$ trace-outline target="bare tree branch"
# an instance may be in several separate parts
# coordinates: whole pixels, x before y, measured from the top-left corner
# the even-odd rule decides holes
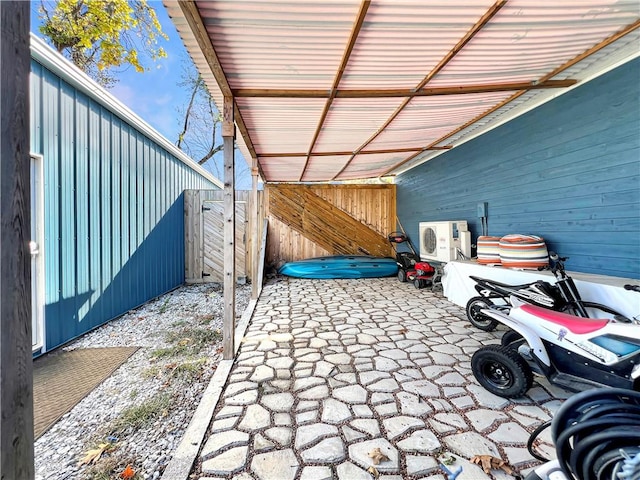
[[[201,76],[200,77],[199,73],[197,78],[193,85],[189,102],[187,108],[185,112],[184,123],[183,128],[178,137],[176,144],[177,148],[182,148],[183,141],[188,129],[189,120],[196,96],[201,88],[205,86]]]
[[[216,136],[218,121],[213,121],[211,127],[211,147],[209,150],[198,162],[201,165],[205,163],[217,153],[223,149],[224,144],[222,143],[217,146],[215,144],[216,140]],[[219,115],[216,115],[217,111],[214,114],[214,106],[212,98],[209,94],[208,97],[208,112],[212,119],[219,120]]]
[[[199,164],[202,165],[204,164],[218,152],[223,150],[223,144],[220,144],[220,145],[213,147],[203,158],[198,161]]]

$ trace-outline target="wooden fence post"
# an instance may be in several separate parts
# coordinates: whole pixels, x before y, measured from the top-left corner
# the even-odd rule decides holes
[[[223,358],[228,360],[234,358],[235,314],[235,288],[236,284],[235,261],[235,179],[234,142],[235,136],[234,113],[234,97],[224,96],[222,133],[224,158],[224,214],[225,218],[224,231],[224,306],[225,304],[223,331]]]
[[[252,299],[257,299],[260,290],[258,283],[261,280],[258,275],[258,262],[260,255],[260,251],[258,241],[258,211],[259,207],[258,202],[258,174],[257,159],[252,159],[252,198],[253,198],[251,215],[252,219],[253,229],[251,233],[252,237],[252,250],[250,258],[251,259],[252,283]]]
[[[32,479],[34,475],[34,453],[31,315],[31,262],[29,250],[30,228],[29,82],[30,62],[29,41],[30,3],[19,1],[0,1],[0,249],[0,479]]]

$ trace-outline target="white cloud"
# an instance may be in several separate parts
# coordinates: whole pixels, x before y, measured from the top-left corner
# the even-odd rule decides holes
[[[119,100],[133,110],[136,111],[136,109],[131,106],[135,104],[134,100],[137,96],[135,90],[129,85],[119,82],[113,87],[109,90],[111,94],[115,96]]]
[[[173,95],[167,93],[165,94],[155,98],[155,104],[157,105],[163,105],[172,104],[173,102]]]

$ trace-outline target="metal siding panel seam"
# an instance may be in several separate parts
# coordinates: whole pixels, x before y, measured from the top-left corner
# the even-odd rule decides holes
[[[31,60],[30,87],[29,91],[30,99],[30,149],[31,153],[42,154],[42,103],[42,67],[36,62]]]
[[[96,326],[103,322],[105,318],[102,309],[103,304],[100,300],[104,291],[102,284],[102,245],[100,232],[102,223],[102,205],[104,192],[101,187],[101,165],[104,159],[109,159],[109,154],[105,155],[105,147],[102,142],[100,106],[92,101],[90,105],[89,139],[90,143],[89,169],[89,280],[91,295],[89,304],[91,309],[90,314],[90,326]]]
[[[107,150],[106,158],[101,158],[100,165],[100,173],[101,181],[100,185],[101,195],[101,222],[99,228],[100,239],[101,291],[101,299],[105,298],[104,296],[107,291],[111,292],[111,270],[112,246],[111,235],[113,231],[112,202],[113,202],[112,187],[111,168],[115,155],[112,142],[112,129],[110,113],[101,107],[100,114],[101,148],[103,151]],[[113,302],[101,302],[102,308],[102,316],[105,318],[110,318],[114,316],[113,307]]]
[[[52,82],[59,84],[59,79],[43,69],[42,74],[42,119],[43,123],[42,134],[42,150],[44,166],[44,180],[45,188],[44,201],[46,214],[44,216],[45,221],[44,225],[45,249],[46,253],[45,258],[45,316],[48,312],[51,321],[46,324],[58,325],[52,321],[60,319],[58,301],[61,295],[60,244],[61,213],[60,208],[59,171],[60,156],[57,140],[59,133],[59,87]],[[46,330],[46,346],[50,343],[49,328]]]
[[[73,125],[75,136],[75,177],[73,177],[73,184],[75,207],[75,250],[76,272],[76,283],[75,300],[77,312],[77,323],[83,322],[89,310],[91,292],[90,279],[91,261],[89,245],[89,208],[90,199],[89,192],[90,184],[89,171],[91,133],[88,100],[75,92],[75,116]],[[76,333],[82,333],[79,325]]]
[[[74,324],[78,319],[74,307],[76,291],[76,272],[75,263],[77,256],[75,241],[75,203],[74,192],[75,172],[74,166],[75,158],[74,146],[76,141],[74,137],[73,120],[74,103],[69,98],[69,92],[65,92],[64,84],[60,86],[60,133],[58,137],[60,153],[60,193],[61,210],[60,253],[61,279],[60,318],[65,320],[61,328],[64,332],[57,341],[75,331]],[[63,303],[64,299],[69,301]]]
[[[121,174],[120,197],[120,210],[121,214],[120,229],[120,256],[118,260],[118,266],[117,271],[120,275],[127,261],[130,241],[130,208],[129,204],[130,188],[130,162],[129,139],[128,128],[125,124],[121,124],[121,136],[120,140],[121,152],[121,159],[120,170]],[[120,297],[124,303],[127,301],[130,291],[124,279],[121,283],[122,292]]]
[[[109,258],[111,262],[111,277],[110,275],[111,288],[114,298],[122,298],[122,282],[116,284],[115,281],[120,271],[121,263],[122,226],[121,219],[121,208],[122,186],[121,180],[122,168],[121,136],[122,132],[119,121],[115,115],[112,119],[112,131],[111,140],[112,144],[111,181],[112,227],[110,231],[111,239],[111,255]],[[116,307],[115,302],[112,302],[110,317],[116,315]]]

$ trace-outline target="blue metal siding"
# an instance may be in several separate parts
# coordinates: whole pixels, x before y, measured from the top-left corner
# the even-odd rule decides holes
[[[521,116],[514,120],[398,176],[397,181],[397,209],[399,218],[409,235],[418,240],[419,221],[466,219],[470,223],[473,242],[481,233],[481,225],[476,215],[478,202],[488,202],[489,234],[499,236],[511,233],[536,234],[544,237],[550,249],[569,257],[568,268],[575,271],[640,279],[640,60],[636,59]]]
[[[107,108],[60,78],[36,61],[32,60],[31,89],[31,150],[44,158],[45,303],[46,349],[50,350],[181,284],[184,280],[184,220],[183,191],[188,188],[218,188],[214,184],[162,146],[146,136]]]

